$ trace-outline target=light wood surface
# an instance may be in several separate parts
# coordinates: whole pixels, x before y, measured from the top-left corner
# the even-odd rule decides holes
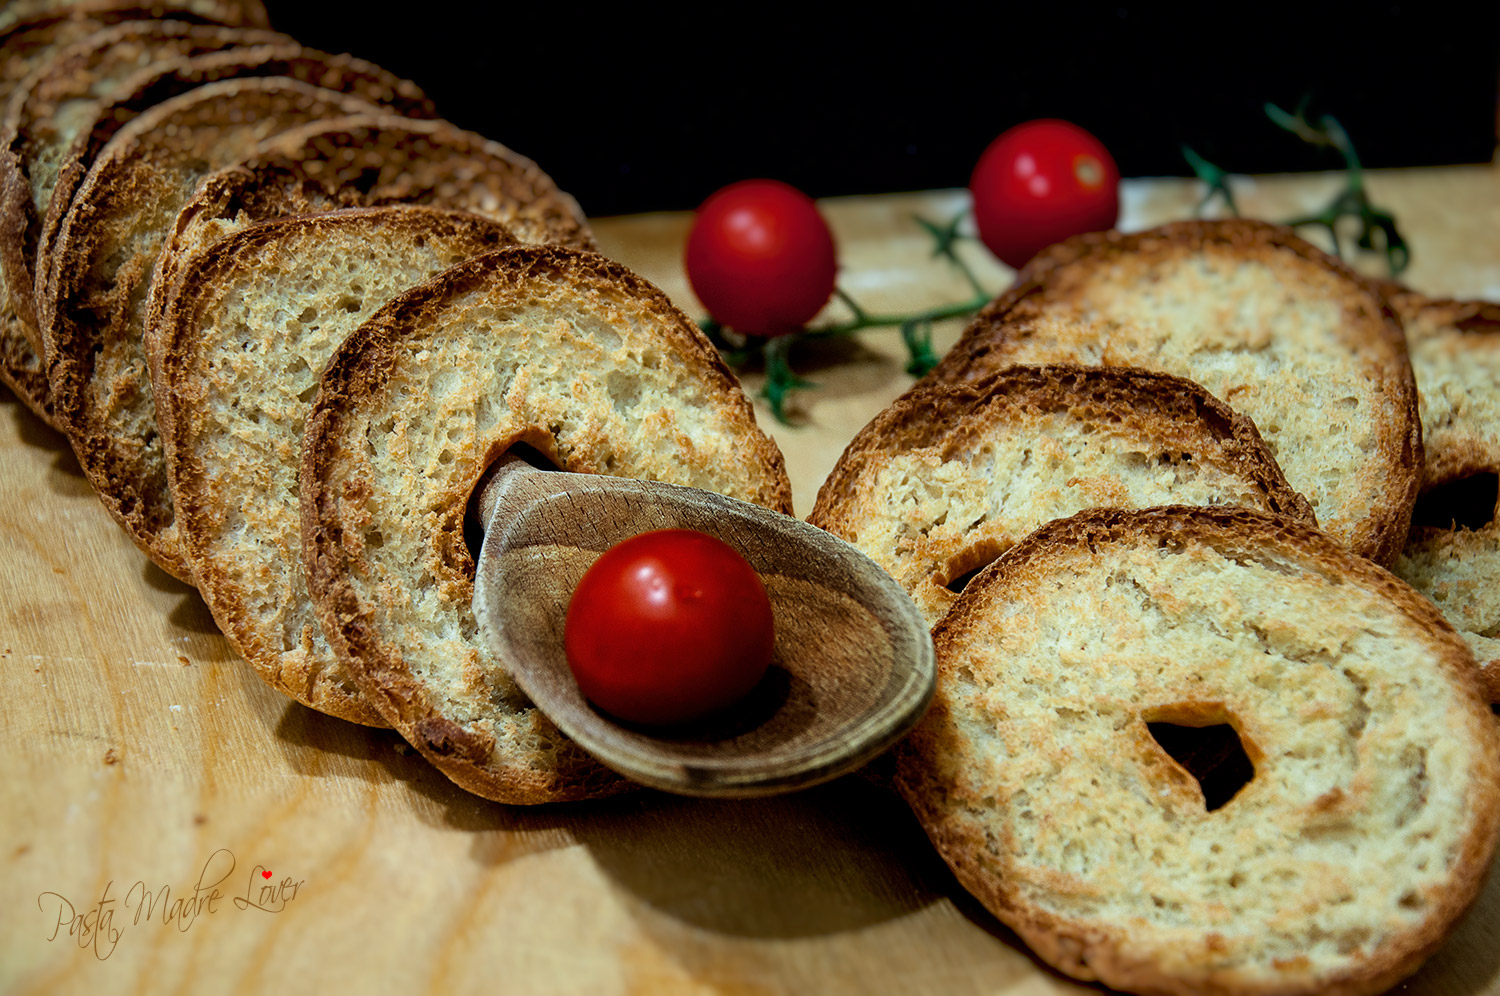
[[[873,781],[856,775],[792,796],[743,801],[694,800],[644,792],[605,803],[534,809],[506,808],[458,791],[391,734],[319,716],[269,690],[228,648],[195,592],[148,564],[95,500],[64,442],[7,396],[0,397],[0,715],[7,769],[0,790],[0,991],[11,993],[364,992],[447,993],[1044,993],[1086,990],[1048,971],[956,886],[903,806]],[[1500,169],[1479,167],[1371,175],[1370,190],[1401,219],[1415,252],[1408,282],[1429,293],[1500,297]],[[964,204],[961,191],[828,201],[825,206],[841,248],[841,284],[868,308],[912,309],[961,299],[964,283],[935,260],[911,213],[944,219]],[[894,330],[795,354],[794,365],[823,386],[803,396],[796,427],[769,426],[788,458],[798,514],[807,514],[819,484],[853,433],[909,383]],[[1500,881],[1492,877],[1477,907],[1405,991],[1436,994],[1500,994]],[[599,220],[602,248],[654,280],[696,317],[679,265],[688,214]],[[1245,213],[1278,218],[1324,199],[1336,176],[1245,180],[1240,194]],[[1198,193],[1190,182],[1129,182],[1122,225],[1134,228],[1188,214]],[[108,889],[108,933],[70,936],[58,909],[88,915]],[[1009,273],[968,245],[982,280],[998,292]],[[157,909],[134,923],[144,888],[155,894]],[[958,323],[939,330],[939,348],[957,336]]]

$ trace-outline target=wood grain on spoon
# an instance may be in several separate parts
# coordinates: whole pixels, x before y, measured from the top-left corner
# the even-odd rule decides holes
[[[478,505],[486,536],[477,567],[474,607],[483,638],[526,693],[567,734],[600,760],[633,780],[668,791],[703,796],[762,796],[813,785],[857,768],[888,748],[915,724],[931,699],[935,675],[931,637],[910,597],[882,570],[849,544],[800,520],[713,493],[659,483],[539,470],[515,458],[505,458],[483,487]],[[623,724],[596,711],[580,693],[563,652],[563,629],[569,599],[583,573],[607,548],[638,533],[667,528],[691,528],[718,537],[736,549],[760,574],[772,603],[776,634],[772,668],[754,692],[734,708],[691,726],[649,729]]]

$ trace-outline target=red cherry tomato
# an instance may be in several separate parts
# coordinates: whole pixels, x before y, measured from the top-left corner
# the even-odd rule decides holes
[[[831,232],[811,199],[791,186],[774,180],[758,179],[731,184],[710,196],[699,209],[687,242],[685,258],[687,275],[695,293],[716,321],[745,335],[768,337],[797,331],[819,312],[833,293],[836,274],[836,252]]]
[[[1010,266],[1018,269],[1041,249],[1074,235],[1113,227],[1119,214],[1119,170],[1107,150],[1093,135],[1064,120],[1038,120],[1015,126],[1003,133],[982,153],[969,182],[980,239],[997,257]]]
[[[644,533],[611,547],[590,567],[575,590],[568,608],[564,637],[566,655],[582,693],[599,708],[627,721],[655,724],[674,723],[703,717],[744,697],[761,679],[771,661],[773,641],[772,609],[761,578],[735,550],[716,538],[693,530],[674,529]]]

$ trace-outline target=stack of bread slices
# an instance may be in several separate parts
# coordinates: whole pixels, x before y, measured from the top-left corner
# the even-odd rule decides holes
[[[1477,895],[1500,835],[1500,731],[1489,705],[1500,697],[1495,474],[1500,467],[1500,312],[1485,304],[1427,300],[1398,286],[1377,287],[1280,226],[1234,219],[1083,236],[1044,250],[972,324],[941,364],[856,436],[820,492],[812,520],[860,546],[903,583],[933,623],[939,673],[934,707],[898,751],[896,783],[960,881],[1051,964],[1074,976],[1137,992],[1381,992],[1416,970]],[[1478,480],[1477,517],[1448,514],[1456,481]]]
[[[483,470],[501,453],[522,442],[564,469],[674,481],[790,511],[790,489],[779,450],[756,426],[751,405],[706,338],[654,286],[597,254],[581,208],[528,158],[442,120],[418,86],[355,57],[314,51],[270,30],[257,0],[23,0],[0,11],[3,118],[0,167],[0,375],[37,414],[64,433],[107,509],[153,562],[199,589],[223,632],[266,682],[313,708],[360,723],[392,726],[459,784],[501,802],[530,803],[612,794],[625,784],[574,746],[536,710],[479,642],[470,608],[474,557],[465,535],[465,507]]]

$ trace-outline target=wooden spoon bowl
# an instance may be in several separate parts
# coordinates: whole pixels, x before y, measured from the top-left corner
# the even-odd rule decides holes
[[[930,633],[910,597],[881,568],[850,544],[795,518],[710,492],[653,482],[540,470],[507,458],[483,487],[479,507],[486,534],[478,563],[473,604],[483,640],[525,693],[569,736],[602,762],[634,781],[686,795],[747,797],[790,791],[825,781],[863,765],[900,739],[918,720],[932,697],[936,670]],[[563,637],[567,606],[580,577],[606,549],[638,533],[667,528],[690,528],[718,537],[739,552],[762,577],[772,605],[775,629],[773,661],[766,677],[742,703],[691,726],[662,728],[627,725],[593,708],[580,692],[566,659]]]

